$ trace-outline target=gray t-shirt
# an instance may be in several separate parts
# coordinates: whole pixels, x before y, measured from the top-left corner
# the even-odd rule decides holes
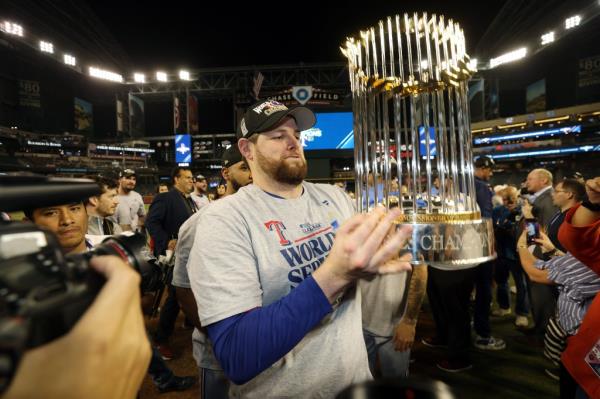
[[[253,184],[242,188],[237,193],[211,204],[200,217],[189,261],[191,283],[198,306],[200,319],[203,325],[208,325],[255,308],[268,305],[285,296],[320,266],[330,251],[337,228],[354,213],[353,205],[343,191],[331,185],[305,183],[303,195],[295,199],[284,199],[270,195]],[[334,311],[326,317],[280,360],[244,385],[231,385],[231,397],[258,398],[332,398],[350,384],[371,379],[363,337],[359,291],[352,286],[334,306]]]
[[[184,222],[179,230],[177,245],[175,251],[175,261],[173,273],[172,285],[177,287],[186,288],[191,288],[188,272],[189,263],[188,262],[189,255],[194,241],[198,219],[206,207],[203,207]],[[193,351],[193,355],[199,367],[214,370],[221,370],[221,367],[214,354],[212,343],[204,332],[195,328],[192,335]]]
[[[97,216],[88,215],[88,226],[87,235],[109,235],[111,231],[104,231],[104,218]],[[123,231],[119,224],[115,223],[114,221],[107,217],[107,221],[112,225],[112,235],[120,235]]]
[[[205,194],[199,195],[194,192],[192,192],[190,196],[196,205],[198,209],[210,203],[208,198]]]
[[[132,229],[135,231],[137,227],[139,218],[140,216],[144,216],[146,213],[142,196],[138,193],[134,191],[130,191],[127,195],[118,195],[119,203],[114,214],[110,219],[121,225],[131,225]]]
[[[373,334],[384,337],[392,337],[394,333],[394,329],[404,313],[406,305],[406,295],[409,273],[404,273],[377,275],[371,280],[361,280],[359,283],[362,299],[362,308],[363,328]]]

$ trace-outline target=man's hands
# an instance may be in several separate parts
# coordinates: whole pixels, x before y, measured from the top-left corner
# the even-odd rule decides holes
[[[171,239],[173,240],[169,240],[167,247],[168,250],[174,251],[176,247],[177,241],[176,239]]]
[[[541,246],[544,253],[549,252],[550,252],[556,249],[554,245],[546,234],[542,232],[540,232],[540,238],[538,238],[534,239],[535,242]]]
[[[393,222],[401,214],[398,209],[387,211],[382,207],[378,207],[368,214],[357,214],[344,223],[337,232],[334,244],[323,265],[312,274],[314,278],[330,301],[331,303],[340,291],[351,282],[366,275],[377,273],[391,273],[411,270],[410,262],[412,258],[410,254],[406,254],[401,257],[398,256],[400,250],[405,246],[412,231],[412,226],[397,227]]]
[[[533,207],[529,202],[530,201],[525,200],[523,203],[522,208],[522,213],[525,219],[534,219],[532,211]]]
[[[15,378],[6,394],[6,398],[30,398],[47,397],[100,399],[109,398],[134,398],[147,371],[151,353],[140,307],[140,276],[120,259],[112,255],[92,258],[91,266],[106,277],[107,281],[91,306],[68,334],[50,343],[26,352],[22,359]]]
[[[395,328],[393,337],[394,347],[395,351],[402,352],[411,349],[414,342],[415,333],[416,329],[416,320],[413,322],[403,319],[402,319]]]

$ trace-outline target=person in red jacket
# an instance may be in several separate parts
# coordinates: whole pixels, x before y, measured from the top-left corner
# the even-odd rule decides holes
[[[582,262],[598,274],[600,274],[600,177],[596,177],[585,182],[588,199],[581,204],[572,208],[567,214],[559,232],[559,239],[563,246]],[[562,362],[569,373],[590,398],[600,397],[600,368],[597,354],[600,350],[600,295],[596,295],[582,323],[579,332],[568,340],[567,347],[562,356]]]
[[[599,274],[600,274],[600,177],[596,177],[586,182],[586,188],[588,199],[578,206],[574,206],[567,214],[559,232],[559,239],[562,244],[582,262]]]

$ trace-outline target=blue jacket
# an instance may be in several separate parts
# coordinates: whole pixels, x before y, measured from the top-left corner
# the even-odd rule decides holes
[[[493,208],[492,201],[493,193],[488,183],[485,181],[476,177],[475,178],[476,198],[478,206],[480,207],[481,214],[483,218],[492,218],[492,212]]]
[[[494,208],[493,211],[494,235],[496,240],[496,246],[498,257],[513,260],[519,260],[516,250],[519,226],[519,220],[521,213],[521,207],[519,206],[512,212],[506,207],[501,205]]]

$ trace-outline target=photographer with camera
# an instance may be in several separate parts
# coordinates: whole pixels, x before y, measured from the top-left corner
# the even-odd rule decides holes
[[[141,267],[126,249],[123,256],[98,256],[118,254],[107,244],[96,251],[88,252],[90,245],[86,242],[87,216],[81,198],[98,194],[98,187],[90,182],[46,178],[42,176],[6,176],[0,176],[0,210],[9,212],[27,208],[26,216],[37,224],[4,221],[0,222],[0,343],[0,392],[7,398],[66,397],[83,398],[133,398],[138,391],[150,358],[150,349],[140,308],[140,282],[148,270]]]
[[[97,399],[112,398],[135,398],[147,369],[150,358],[150,347],[146,334],[142,315],[140,311],[140,276],[122,260],[114,256],[104,256],[92,259],[90,265],[94,270],[106,278],[106,282],[91,306],[68,334],[47,344],[27,351],[22,358],[15,377],[4,397],[9,398],[53,398],[51,397]]]
[[[67,254],[82,254],[92,249],[91,243],[85,239],[85,233],[88,229],[87,223],[88,219],[83,202],[25,210],[26,217],[38,226],[47,229],[58,237],[60,247]],[[185,377],[175,376],[172,371],[164,362],[160,354],[154,348],[148,371],[160,393],[185,390],[194,385],[195,381],[194,377]],[[88,203],[94,198],[87,199]]]
[[[58,239],[60,247],[65,254],[71,254],[82,253],[92,248],[92,243],[86,240],[85,235],[88,228],[88,217],[84,203],[80,201],[67,204],[55,205],[33,209],[24,210],[25,218],[36,225],[45,229],[55,234]]]

